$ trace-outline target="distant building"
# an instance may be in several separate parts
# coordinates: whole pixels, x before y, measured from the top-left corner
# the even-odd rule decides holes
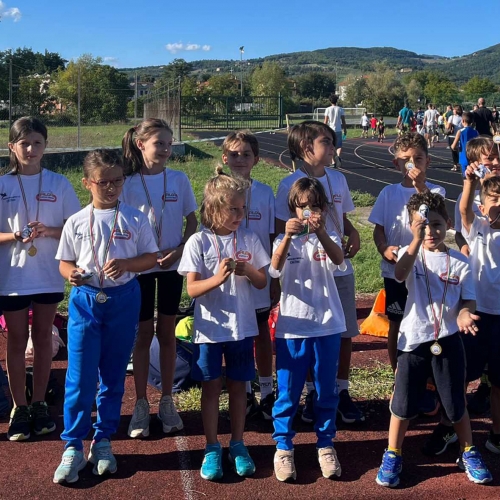
[[[146,96],[150,93],[154,86],[154,82],[138,82],[137,95],[138,97],[142,97]],[[129,82],[129,87],[135,92],[135,82],[131,82],[130,84]]]

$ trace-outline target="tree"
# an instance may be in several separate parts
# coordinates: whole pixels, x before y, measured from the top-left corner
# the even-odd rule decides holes
[[[238,87],[238,81],[230,74],[220,74],[212,76],[208,81],[207,91],[210,95],[217,96],[237,96],[241,93]]]
[[[260,66],[254,69],[250,77],[251,92],[253,96],[275,96],[281,93],[284,96],[290,96],[290,85],[284,70],[278,63],[266,61]]]
[[[498,86],[488,78],[481,78],[476,75],[469,80],[462,88],[465,94],[467,99],[474,101],[480,97],[484,97],[490,94],[494,93],[498,91]]]
[[[158,86],[163,86],[166,84],[170,84],[174,81],[182,81],[189,76],[193,69],[193,65],[180,58],[176,58],[171,62],[164,68],[163,73],[157,82]]]
[[[50,94],[49,89],[51,79],[49,74],[40,75],[36,74],[35,75],[21,76],[18,91],[17,100],[22,108],[24,114],[35,116],[52,112],[55,107],[56,101],[55,97]]]
[[[363,77],[349,76],[346,78],[347,88],[345,92],[344,103],[348,107],[355,107],[359,104],[363,103],[366,98],[368,94],[368,89],[366,80]]]
[[[424,88],[424,95],[428,102],[431,102],[437,106],[447,105],[449,103],[457,102],[459,95],[458,88],[445,74],[436,72],[431,72],[428,76],[427,82]]]
[[[385,63],[374,63],[375,73],[370,74],[367,78],[367,95],[365,99],[366,106],[370,111],[374,113],[392,116],[396,116],[403,105],[406,98],[406,94],[404,86],[394,70],[390,69]]]
[[[318,100],[326,97],[335,92],[336,86],[336,78],[334,74],[327,73],[311,72],[298,78],[297,81],[299,94],[304,97],[310,98]]]
[[[423,97],[423,89],[419,81],[415,79],[411,79],[405,86],[405,89],[407,97],[407,100],[410,106],[415,109],[421,105],[421,101]]]
[[[78,82],[80,79],[80,99],[81,119],[83,123],[92,123],[118,121],[125,120],[127,115],[127,103],[134,93],[129,86],[128,78],[113,67],[106,65],[102,65],[102,59],[88,54],[82,56],[77,60],[69,63],[66,69],[57,72],[50,86],[50,92],[57,96],[65,108],[67,115],[74,120],[77,116],[78,92]]]

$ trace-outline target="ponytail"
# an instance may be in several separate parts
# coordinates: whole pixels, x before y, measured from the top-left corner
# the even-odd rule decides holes
[[[125,175],[129,176],[139,172],[144,165],[142,154],[136,143],[136,139],[134,136],[136,128],[132,126],[125,134],[122,141],[123,160],[125,168]]]

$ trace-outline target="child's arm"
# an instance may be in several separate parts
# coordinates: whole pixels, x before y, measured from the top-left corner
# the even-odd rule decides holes
[[[469,257],[470,253],[470,248],[465,238],[462,234],[461,232],[457,231],[455,233],[455,241],[461,253],[467,257]]]
[[[345,247],[345,258],[353,258],[357,254],[360,249],[360,236],[358,231],[354,227],[347,217],[346,213],[343,214],[344,233],[348,238]]]
[[[145,253],[132,258],[120,259],[112,259],[106,262],[102,269],[108,278],[117,279],[122,276],[125,272],[138,273],[151,269],[156,265],[157,259],[157,252],[153,253]]]
[[[387,245],[387,239],[385,236],[385,232],[384,227],[379,224],[375,224],[375,228],[373,231],[373,239],[377,248],[378,253],[382,256],[383,259],[391,264],[395,264],[398,259],[398,247],[393,245]]]
[[[316,233],[317,236],[330,260],[336,265],[340,265],[344,260],[344,253],[342,247],[335,243],[335,242],[326,231],[324,218],[324,214],[319,214],[313,213],[309,219],[309,223],[311,231]]]
[[[265,268],[256,269],[253,265],[247,262],[243,261],[236,261],[235,275],[240,276],[246,276],[253,286],[258,289],[262,289],[266,287],[267,281],[266,273]]]
[[[231,264],[234,260],[225,257],[220,263],[218,272],[209,278],[205,279],[201,279],[201,274],[196,272],[187,272],[187,291],[190,297],[195,299],[206,294],[211,291],[220,286],[228,280],[233,271]]]
[[[457,147],[459,143],[460,138],[461,130],[458,130],[456,134],[456,136],[453,142],[450,147],[452,150],[456,150]]]
[[[457,318],[457,323],[460,331],[467,334],[469,333],[475,336],[477,333],[478,329],[474,321],[480,320],[480,317],[473,313],[476,309],[476,300],[465,300],[462,302],[462,306]]]
[[[281,271],[286,261],[289,245],[290,247],[291,239],[292,235],[300,233],[304,229],[303,223],[300,219],[296,218],[292,218],[286,222],[284,231],[285,235],[279,245],[273,253],[271,260],[271,266],[278,271]]]
[[[413,239],[405,252],[398,260],[395,266],[395,279],[400,282],[405,281],[412,269],[418,254],[420,247],[425,235],[426,220],[424,218],[416,216],[411,225],[411,229],[413,234]]]
[[[185,243],[196,231],[198,223],[195,213],[192,212],[186,216],[186,224],[184,233],[181,242],[179,246],[175,248],[169,248],[162,251],[164,257],[158,261],[159,264],[162,269],[168,269],[183,256],[182,255],[184,249]]]
[[[460,201],[460,212],[462,223],[468,233],[475,218],[475,215],[472,208],[473,204],[476,185],[479,181],[478,177],[474,174],[474,170],[478,167],[478,162],[474,162],[466,167],[462,198]]]

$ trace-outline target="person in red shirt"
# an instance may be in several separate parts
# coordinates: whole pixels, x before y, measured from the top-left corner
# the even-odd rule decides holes
[[[377,120],[374,114],[372,114],[371,117],[370,122],[372,134],[372,138],[375,138],[377,126]]]

